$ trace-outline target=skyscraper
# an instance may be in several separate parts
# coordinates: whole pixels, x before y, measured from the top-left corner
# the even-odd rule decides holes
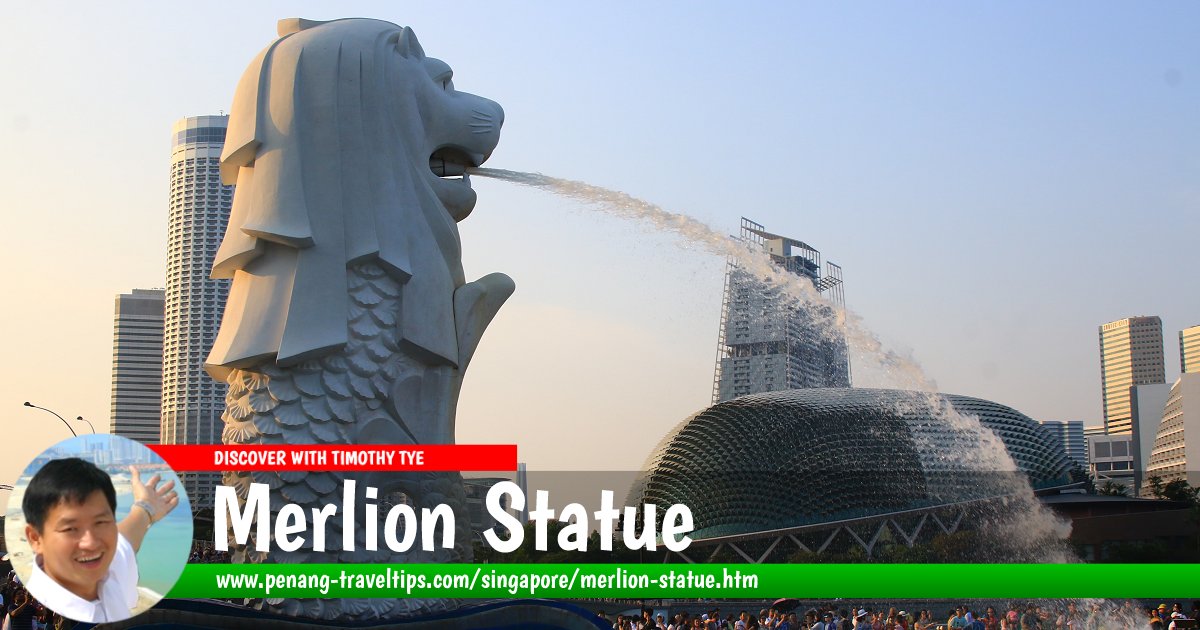
[[[1099,329],[1103,407],[1106,433],[1110,435],[1132,432],[1132,418],[1130,388],[1136,385],[1165,383],[1165,370],[1161,319],[1156,316],[1138,316],[1103,324]]]
[[[1181,373],[1200,373],[1200,325],[1196,325],[1185,329],[1179,332],[1180,357]]]
[[[740,238],[748,245],[766,250],[777,265],[813,285],[831,304],[802,307],[789,303],[776,288],[768,287],[731,260],[726,275],[713,394],[714,403],[749,394],[768,391],[820,387],[845,387],[850,385],[850,369],[844,332],[836,323],[835,309],[844,308],[841,267],[827,261],[822,277],[820,252],[798,240],[766,232],[763,225],[742,217]]]
[[[1041,421],[1042,425],[1048,429],[1058,440],[1067,456],[1078,464],[1081,469],[1086,469],[1088,463],[1087,456],[1087,446],[1084,435],[1084,426],[1083,421]]]
[[[193,444],[220,443],[223,426],[221,421],[226,387],[210,378],[202,367],[216,334],[228,292],[229,281],[209,279],[215,254],[224,235],[232,203],[233,187],[221,185],[218,167],[228,120],[228,116],[200,116],[181,119],[173,127],[168,235],[168,252],[163,347],[162,444]],[[193,506],[211,508],[217,473],[182,473],[182,477]]]
[[[131,293],[118,295],[115,300],[111,406],[110,411],[110,432],[146,444],[159,444],[161,424],[162,359],[164,298],[163,289],[133,289]]]

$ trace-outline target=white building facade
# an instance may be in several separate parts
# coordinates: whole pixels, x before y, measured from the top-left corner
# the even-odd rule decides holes
[[[1183,479],[1193,486],[1200,485],[1200,373],[1187,373],[1182,375],[1171,388],[1156,435],[1146,471],[1146,477],[1157,476],[1165,483],[1178,479]]]
[[[168,251],[163,340],[163,366],[161,439],[163,444],[201,444],[220,443],[223,426],[221,416],[224,410],[225,385],[214,381],[202,368],[215,338],[228,293],[229,281],[209,279],[214,258],[225,232],[232,203],[233,187],[220,184],[219,165],[228,120],[228,116],[198,116],[178,120],[173,127],[168,235]],[[220,473],[193,473],[181,474],[193,506],[203,508],[212,506],[213,487]]]
[[[1108,480],[1126,486],[1128,495],[1132,496],[1135,485],[1133,440],[1131,435],[1127,433],[1114,435],[1095,435],[1087,437],[1089,472],[1099,488]]]
[[[1145,472],[1148,465],[1157,434],[1171,388],[1168,383],[1134,386],[1130,390],[1132,417],[1132,430],[1135,476],[1135,485],[1140,495],[1144,495],[1146,476]]]

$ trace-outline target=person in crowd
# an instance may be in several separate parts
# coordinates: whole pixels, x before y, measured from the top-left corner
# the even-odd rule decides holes
[[[1159,615],[1157,609],[1153,608],[1147,608],[1148,618],[1147,625],[1150,630],[1165,630],[1166,627],[1162,619]]]
[[[954,609],[950,614],[947,623],[947,628],[951,630],[964,630],[968,625],[968,621],[964,614],[964,609],[960,606]]]
[[[47,630],[51,627],[53,614],[50,610],[43,605],[38,603],[35,610],[35,614],[32,625],[32,630]]]
[[[26,630],[31,629],[36,612],[36,607],[37,603],[31,598],[28,592],[22,590],[14,596],[13,601],[8,608],[8,627],[12,630]]]
[[[1001,630],[1019,630],[1019,622],[1020,614],[1015,605],[1010,605],[1001,621]]]
[[[1099,630],[1100,624],[1104,616],[1104,613],[1100,602],[1093,602],[1087,615],[1084,620],[1084,624],[1085,630]]]
[[[983,624],[984,630],[1000,630],[1000,619],[997,615],[994,606],[987,606],[984,614],[980,619]]]
[[[1066,611],[1060,616],[1056,622],[1056,627],[1060,630],[1082,630],[1083,618],[1075,602],[1069,602]]]
[[[1041,630],[1041,622],[1036,605],[1031,602],[1027,605],[1025,613],[1021,615],[1019,624],[1021,630]]]

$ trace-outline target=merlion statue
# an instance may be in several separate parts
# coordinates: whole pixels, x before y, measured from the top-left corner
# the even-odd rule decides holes
[[[464,169],[481,164],[496,146],[504,114],[496,102],[455,90],[449,65],[425,55],[412,29],[366,18],[316,22],[293,19],[279,23],[279,37],[253,60],[237,86],[220,167],[223,183],[236,185],[229,226],[214,263],[213,276],[233,280],[222,324],[207,363],[210,374],[229,384],[223,441],[227,444],[446,444],[454,442],[456,405],[463,376],[484,329],[515,287],[503,273],[465,282],[457,226],[472,210],[477,199]],[[355,479],[360,503],[366,486],[378,488],[379,515],[399,501],[418,510],[445,502],[456,511],[456,549],[396,555],[385,547],[370,553],[360,541],[355,552],[313,552],[311,538],[296,552],[257,552],[252,543],[236,550],[235,560],[246,562],[447,562],[471,560],[469,527],[460,475],[443,473],[227,472],[224,479],[244,501],[250,482],[270,484],[273,514],[282,502],[315,507],[340,503],[344,480]],[[265,600],[263,609],[314,618],[364,619],[434,613],[456,605],[444,600]],[[326,540],[341,540],[338,518],[328,520]]]

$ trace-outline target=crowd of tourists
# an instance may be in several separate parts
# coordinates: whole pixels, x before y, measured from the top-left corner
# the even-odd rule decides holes
[[[75,627],[75,622],[56,613],[43,605],[36,599],[29,595],[14,571],[8,570],[5,577],[0,583],[0,630],[65,630]],[[229,553],[213,549],[210,542],[206,545],[203,541],[195,541],[187,562],[192,563],[229,563]],[[4,563],[3,567],[7,568],[12,565]]]
[[[1193,602],[1187,611],[1180,602],[1143,608],[1133,602],[1092,601],[1088,603],[1066,602],[1059,607],[1036,603],[1012,604],[1000,607],[986,606],[979,610],[965,604],[939,614],[932,610],[909,611],[892,608],[886,611],[825,606],[802,612],[763,607],[756,612],[744,610],[723,613],[717,606],[704,613],[677,612],[667,617],[647,608],[639,615],[619,615],[613,618],[602,612],[597,613],[603,623],[611,623],[614,630],[1187,630],[1197,628],[1196,620],[1200,613],[1200,601]]]
[[[210,563],[229,563],[230,557],[228,551],[219,551],[212,547],[208,541],[198,541],[194,540],[192,546],[188,561],[189,564]]]
[[[15,572],[10,570],[0,587],[0,610],[4,614],[0,626],[4,630],[64,630],[74,627],[74,622],[55,613],[30,596],[16,576]]]

